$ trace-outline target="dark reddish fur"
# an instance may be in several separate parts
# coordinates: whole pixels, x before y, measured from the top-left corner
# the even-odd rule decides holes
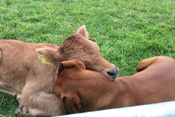
[[[114,108],[131,106],[138,105],[154,103],[175,100],[175,60],[168,57],[159,56],[143,60],[138,64],[137,69],[139,72],[133,75],[129,76],[120,77],[112,81],[111,81],[101,74],[97,72],[86,70],[84,64],[78,60],[72,61],[66,61],[61,63],[61,69],[57,79],[54,85],[54,91],[57,97],[62,100],[64,106],[69,113],[75,113],[79,112],[81,107],[86,111],[92,111],[97,110]]]

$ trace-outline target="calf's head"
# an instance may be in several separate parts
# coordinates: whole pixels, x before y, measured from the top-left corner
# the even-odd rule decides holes
[[[54,64],[58,64],[62,61],[72,60],[73,59],[77,59],[83,62],[85,65],[87,69],[97,71],[104,75],[112,80],[114,80],[118,75],[119,70],[118,69],[115,65],[110,63],[104,59],[101,55],[99,48],[96,43],[88,39],[88,33],[86,30],[85,26],[83,25],[78,30],[76,34],[73,34],[66,39],[65,39],[61,45],[57,50],[49,48],[40,48],[36,49],[37,52],[41,54],[45,57],[47,61]]]
[[[85,69],[85,66],[81,61],[77,60],[72,60],[70,61],[65,61],[61,62],[59,69],[58,76],[56,81],[54,84],[53,89],[56,96],[61,99],[66,110],[70,113],[75,113],[79,112],[82,107],[85,111],[88,111],[104,109],[109,105],[112,96],[111,95],[111,86],[114,84],[111,81],[98,72],[93,71]],[[110,97],[106,99],[106,95]]]

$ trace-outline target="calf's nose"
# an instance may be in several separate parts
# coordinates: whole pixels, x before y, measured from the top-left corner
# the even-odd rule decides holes
[[[111,79],[112,81],[113,79],[114,81],[115,77],[116,79],[119,73],[119,71],[117,67],[115,65],[114,67],[111,71],[107,72],[107,73]]]

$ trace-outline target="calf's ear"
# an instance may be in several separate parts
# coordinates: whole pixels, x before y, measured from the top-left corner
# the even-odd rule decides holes
[[[51,64],[49,65],[58,64],[56,63],[60,62],[60,56],[58,52],[57,53],[57,49],[55,49],[46,47],[44,48],[38,48],[34,50],[40,54],[39,59],[45,64]]]
[[[88,38],[88,31],[87,33],[86,28],[84,24],[83,26],[82,26],[78,29],[77,34],[81,34],[80,35],[85,37]]]
[[[80,60],[74,59],[75,60],[65,61],[61,62],[59,66],[58,74],[60,74],[64,69],[75,68],[78,70],[84,70],[85,68],[84,62],[83,64]]]
[[[72,94],[66,93],[68,94],[63,94],[61,95],[61,99],[66,110],[70,113],[77,113],[81,110],[80,99],[78,95],[76,94]]]

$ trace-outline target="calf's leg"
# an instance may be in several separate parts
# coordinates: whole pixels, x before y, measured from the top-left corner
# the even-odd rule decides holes
[[[18,116],[18,115],[31,116],[46,116],[47,114],[47,113],[41,110],[35,108],[31,108],[25,107],[24,106],[20,108],[17,108],[16,112],[15,110],[15,115]]]
[[[1,81],[0,82],[0,92],[1,92],[14,96],[18,93],[20,92],[17,91],[13,88],[9,86],[5,83]]]
[[[61,115],[65,114],[65,110],[61,101],[62,100],[60,100],[53,94],[40,94],[41,92],[37,94],[33,94],[31,97],[29,94],[27,99],[25,96],[25,101],[23,97],[21,98],[21,102],[19,106],[21,108],[23,108],[21,112],[23,114],[27,114],[35,116],[52,115],[52,116],[55,115]],[[42,115],[39,114],[42,113]],[[39,111],[36,111],[37,110]]]
[[[62,101],[55,96],[55,94],[47,92],[44,92],[44,90],[37,90],[38,86],[38,85],[34,84],[37,82],[32,82],[34,83],[29,83],[25,85],[23,89],[22,94],[20,94],[21,101],[19,107],[24,107],[28,109],[29,109],[29,114],[32,114],[32,111],[30,111],[30,107],[31,109],[34,108],[35,110],[37,109],[44,112],[46,116],[47,115],[61,115],[66,113],[66,112],[63,106]],[[36,115],[36,112],[40,112],[39,111],[35,111],[35,113]]]

